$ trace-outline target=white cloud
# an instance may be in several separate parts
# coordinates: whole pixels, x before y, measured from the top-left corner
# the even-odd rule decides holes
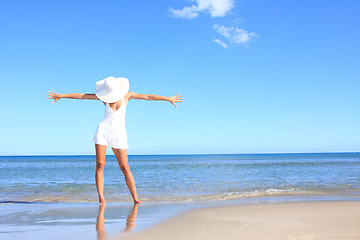
[[[214,30],[227,39],[232,43],[237,44],[241,44],[247,46],[248,43],[252,38],[257,37],[257,36],[258,35],[253,32],[249,32],[243,29],[240,29],[236,27],[227,27],[223,25],[215,24],[214,26]]]
[[[213,41],[217,43],[224,48],[228,48],[227,44],[222,41],[218,39],[214,39]]]
[[[185,18],[189,19],[196,18],[199,14],[200,12],[204,12],[208,13],[213,17],[222,17],[224,16],[233,8],[234,4],[234,0],[193,0],[191,1],[196,3],[190,7],[184,7],[183,9],[179,10],[171,8],[169,8],[170,11],[174,17]]]
[[[214,30],[225,37],[226,38],[230,38],[231,36],[230,32],[231,28],[227,27],[226,27],[223,25],[215,24],[214,26]]]
[[[178,10],[171,8],[168,9],[173,13],[171,14],[175,17],[191,19],[196,17],[198,16],[198,12],[193,8],[197,8],[194,6],[190,7],[184,7],[182,10]]]

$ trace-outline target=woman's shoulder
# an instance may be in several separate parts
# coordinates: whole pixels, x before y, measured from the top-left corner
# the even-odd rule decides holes
[[[125,100],[127,101],[131,99],[135,94],[136,96],[136,93],[134,92],[129,92],[131,91],[127,92],[127,93],[124,97]]]
[[[128,103],[132,96],[133,96],[134,92],[128,92],[123,98],[126,104]]]

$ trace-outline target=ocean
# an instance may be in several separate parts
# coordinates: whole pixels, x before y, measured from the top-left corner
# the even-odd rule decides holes
[[[129,164],[135,179],[138,195],[141,201],[158,203],[165,202],[194,202],[232,200],[259,197],[290,195],[303,196],[312,196],[316,195],[356,197],[360,197],[360,153],[309,153],[307,154],[227,154],[165,155],[129,155]],[[95,155],[74,155],[72,156],[0,156],[0,203],[63,202],[98,202],[95,181]],[[104,173],[105,179],[105,188],[104,192],[107,202],[131,202],[132,200],[114,155],[108,155],[106,161]]]

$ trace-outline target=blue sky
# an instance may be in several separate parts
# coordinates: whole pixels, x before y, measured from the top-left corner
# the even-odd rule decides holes
[[[170,103],[132,100],[128,104],[126,122],[130,154],[219,153],[319,152],[360,151],[360,93],[360,35],[358,10],[360,5],[359,1],[261,1],[202,0],[192,1],[181,0],[167,1],[112,1],[15,1],[2,1],[0,11],[0,75],[2,92],[0,96],[1,125],[0,155],[41,154],[95,154],[92,139],[98,124],[104,116],[104,107],[101,102],[63,99],[53,105],[46,97],[47,91],[53,89],[60,93],[82,92],[94,93],[96,81],[109,76],[126,76],[130,82],[130,91],[170,96],[179,92],[185,97],[176,109]]]

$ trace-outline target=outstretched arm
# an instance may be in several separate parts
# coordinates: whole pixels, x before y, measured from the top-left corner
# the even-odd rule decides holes
[[[55,99],[52,103],[54,103],[58,101],[58,100],[62,98],[79,99],[86,99],[95,100],[99,100],[99,98],[94,94],[87,94],[79,93],[63,94],[59,94],[52,90],[53,91],[48,91],[48,97],[46,98]]]
[[[176,102],[180,102],[184,101],[181,99],[183,99],[182,95],[178,95],[179,93],[171,97],[159,96],[160,95],[146,94],[141,94],[133,92],[129,92],[129,100],[132,99],[152,100],[159,100],[168,101],[172,103],[175,107],[177,107]]]

